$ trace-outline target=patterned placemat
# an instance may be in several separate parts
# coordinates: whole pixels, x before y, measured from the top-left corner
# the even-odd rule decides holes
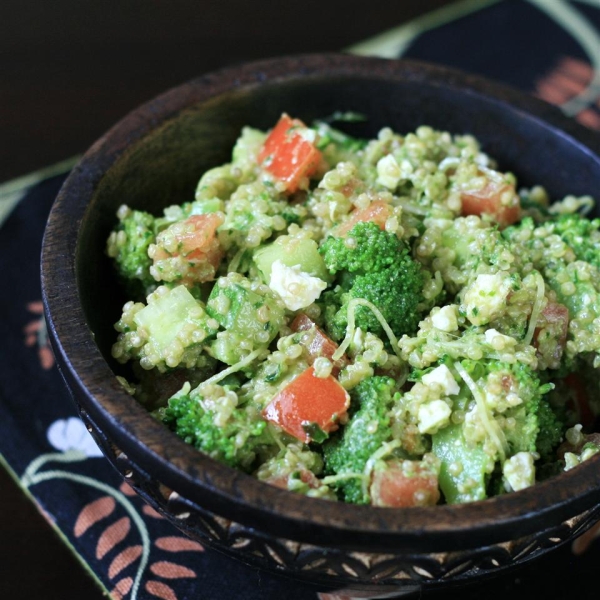
[[[0,364],[0,452],[3,463],[96,579],[115,599],[144,600],[155,598],[166,600],[243,598],[248,599],[330,600],[346,598],[342,593],[322,593],[309,586],[255,571],[187,539],[122,484],[83,426],[57,372],[47,339],[39,288],[39,254],[46,217],[66,173],[73,164],[72,160],[0,186],[0,266],[5,290],[0,296],[0,337],[3,349]],[[354,46],[353,52],[391,57],[404,56],[446,64],[503,81],[552,102],[586,126],[600,130],[600,2],[548,0],[464,0]],[[594,544],[582,555],[593,539],[593,531],[576,542],[575,548],[563,548],[512,576],[461,593],[466,600],[485,594],[491,598],[547,593],[551,598],[566,594],[577,584],[579,597],[590,598],[580,584],[592,576],[600,551]]]

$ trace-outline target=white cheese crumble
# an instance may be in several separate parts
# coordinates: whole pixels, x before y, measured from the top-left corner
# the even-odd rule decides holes
[[[300,265],[295,265],[291,267],[285,265],[282,261],[278,259],[272,265],[269,287],[281,297],[286,307],[290,310],[295,311],[309,306],[318,299],[322,291],[326,289],[327,283],[319,278],[302,271]]]
[[[401,170],[395,158],[392,154],[388,154],[379,160],[377,164],[377,172],[378,174],[377,183],[393,191],[397,186],[402,176]]]
[[[444,400],[435,400],[419,406],[418,413],[418,428],[420,433],[427,434],[434,434],[441,428],[447,425],[449,421],[452,410]]]
[[[464,312],[471,323],[477,326],[486,324],[501,315],[506,306],[506,300],[511,288],[511,282],[509,273],[499,272],[495,274],[480,274],[468,287],[464,295],[463,306]]]
[[[520,452],[506,460],[503,466],[503,473],[505,481],[505,487],[507,487],[507,491],[517,491],[533,485],[535,481],[535,473],[534,458],[531,452]]]
[[[460,387],[454,378],[449,368],[445,365],[441,365],[422,377],[422,383],[429,387],[436,384],[441,386],[445,395],[457,395],[460,391]]]
[[[438,311],[432,314],[431,318],[433,327],[445,332],[455,332],[458,328],[458,305],[446,305],[438,310]]]
[[[491,345],[494,349],[499,351],[514,347],[517,343],[517,340],[513,337],[502,334],[495,329],[487,329],[484,334],[486,342]]]

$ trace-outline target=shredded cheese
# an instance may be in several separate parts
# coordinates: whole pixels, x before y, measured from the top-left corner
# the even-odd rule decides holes
[[[507,443],[503,433],[493,418],[491,413],[486,404],[485,399],[481,391],[475,382],[460,363],[455,363],[455,367],[458,373],[465,383],[471,392],[475,400],[482,423],[488,435],[496,447],[500,456],[503,463],[506,457]]]
[[[355,312],[357,306],[363,306],[371,310],[374,315],[377,319],[384,330],[396,355],[401,359],[401,355],[397,339],[383,315],[375,305],[368,301],[362,298],[353,298],[348,304],[348,324],[346,330],[346,335],[342,343],[332,356],[332,360],[336,361],[345,353],[353,338],[356,329],[355,322]]]
[[[237,363],[222,371],[221,371],[210,378],[201,383],[199,387],[201,387],[219,382],[224,379],[229,375],[238,371],[247,366],[261,354],[266,352],[264,348],[259,348],[248,355]]]
[[[536,271],[535,273],[537,288],[536,298],[533,306],[528,328],[526,335],[523,341],[524,345],[530,345],[534,335],[538,320],[542,310],[542,305],[544,300],[545,288],[544,280],[540,273]]]

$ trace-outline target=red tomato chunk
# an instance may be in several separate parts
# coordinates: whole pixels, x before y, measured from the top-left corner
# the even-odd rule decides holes
[[[157,247],[153,257],[154,263],[176,256],[181,256],[189,263],[190,267],[187,275],[183,281],[196,282],[212,281],[219,265],[224,255],[224,251],[217,237],[217,229],[223,222],[223,216],[218,213],[208,213],[210,214],[194,215],[189,217],[183,224],[184,232],[176,235],[177,245],[177,251],[169,252],[159,245],[160,241],[160,233],[157,239]]]
[[[336,379],[331,376],[324,378],[316,377],[312,365],[302,373],[275,396],[263,412],[264,418],[280,427],[285,431],[302,442],[309,443],[312,438],[310,432],[312,428],[318,427],[321,431],[328,433],[337,429],[340,418],[346,414],[350,401],[349,395]]]
[[[306,314],[299,313],[290,326],[293,332],[306,332],[299,343],[306,348],[312,362],[318,358],[323,357],[331,360],[333,355],[339,346],[325,334]],[[340,370],[349,364],[348,358],[344,355],[334,362],[332,372],[333,376],[337,376]]]
[[[493,181],[489,181],[484,187],[478,190],[469,190],[463,191],[461,195],[462,207],[461,212],[462,216],[489,214],[493,217],[498,224],[502,227],[510,225],[519,220],[521,211],[518,197],[513,186],[507,183],[500,183]],[[513,196],[511,201],[508,205],[503,203],[503,197],[505,194]]]
[[[261,151],[258,156],[258,160],[268,172],[285,184],[287,193],[292,193],[297,191],[308,177],[315,173],[322,157],[321,152],[308,140],[303,136],[302,132],[307,130],[306,125],[300,120],[290,118],[285,112],[267,138]]]
[[[429,506],[437,504],[440,498],[437,475],[432,471],[430,466],[423,466],[419,461],[409,461],[395,460],[386,462],[384,469],[376,469],[373,475],[370,492],[373,505],[384,507],[398,507]]]
[[[392,215],[392,207],[384,201],[376,200],[367,207],[363,209],[355,209],[344,223],[331,231],[331,235],[338,237],[345,237],[352,228],[359,222],[372,222],[378,225],[384,231],[387,219]]]

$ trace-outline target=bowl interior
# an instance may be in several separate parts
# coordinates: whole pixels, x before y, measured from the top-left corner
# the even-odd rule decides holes
[[[184,493],[201,496],[210,505],[219,506],[212,498],[232,500],[231,508],[223,501],[224,510],[257,525],[268,523],[270,514],[284,515],[282,534],[308,536],[312,526],[337,534],[340,543],[372,539],[374,533],[391,536],[407,533],[417,539],[424,530],[440,531],[440,545],[456,542],[457,529],[471,532],[473,545],[484,539],[506,539],[539,527],[546,513],[554,511],[561,519],[599,499],[599,476],[568,473],[565,487],[542,483],[532,490],[468,506],[415,509],[411,512],[332,505],[322,501],[309,501],[269,487],[206,459],[193,458],[196,454],[150,418],[110,381],[107,364],[117,373],[124,372],[109,355],[115,337],[114,326],[125,298],[103,249],[120,204],[156,213],[166,206],[192,200],[196,184],[203,171],[228,161],[233,145],[243,125],[268,129],[284,111],[307,122],[341,111],[355,111],[367,116],[365,121],[340,126],[358,136],[374,136],[385,125],[403,134],[425,124],[455,133],[470,133],[480,140],[484,150],[497,159],[501,169],[514,171],[521,187],[542,183],[556,200],[567,194],[587,194],[600,189],[600,164],[597,139],[559,115],[556,109],[520,94],[449,70],[408,63],[340,56],[281,60],[240,68],[192,81],[137,110],[114,128],[88,152],[62,191],[48,229],[63,228],[66,241],[46,244],[44,285],[51,328],[67,374],[101,419],[103,414],[115,431],[131,441],[131,447],[149,470],[158,469],[164,478],[187,480]],[[77,297],[69,321],[58,309],[59,287],[69,285]],[[64,242],[63,258],[72,262],[67,245],[76,241],[75,262],[65,270],[52,266]],[[84,321],[94,337],[80,332],[78,318]],[[482,537],[495,523],[499,529],[493,537]],[[115,416],[113,408],[118,405],[126,411]]]

